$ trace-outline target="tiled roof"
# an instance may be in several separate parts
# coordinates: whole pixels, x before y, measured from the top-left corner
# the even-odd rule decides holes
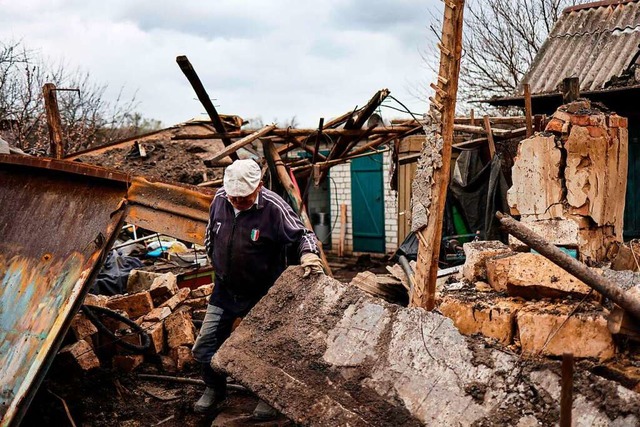
[[[579,77],[581,92],[601,90],[611,86],[633,85],[638,83],[630,65],[637,63],[638,55],[640,51],[640,0],[616,0],[596,2],[569,8],[565,10],[535,58],[529,71],[523,81],[530,83],[532,94],[538,94],[558,92],[559,86],[565,77]],[[517,93],[524,93],[521,86]]]

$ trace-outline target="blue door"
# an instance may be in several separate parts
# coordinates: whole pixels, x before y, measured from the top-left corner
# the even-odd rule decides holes
[[[377,252],[384,253],[385,249],[383,185],[382,162],[382,154],[375,155],[353,159],[351,163],[351,179],[352,193],[353,251],[358,252]]]
[[[638,128],[633,127],[629,129],[628,162],[628,175],[624,219],[624,239],[628,240],[640,237],[640,140],[638,136],[640,133]]]

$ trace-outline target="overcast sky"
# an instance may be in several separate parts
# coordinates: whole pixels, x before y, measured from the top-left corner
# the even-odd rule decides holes
[[[295,115],[301,127],[316,127],[320,117],[330,118],[362,105],[379,89],[386,88],[413,111],[421,113],[427,110],[419,87],[433,80],[432,73],[420,55],[434,43],[428,29],[430,18],[441,6],[440,0],[328,0],[318,1],[296,0],[185,0],[181,1],[169,0],[0,0],[0,41],[19,41],[54,61],[62,60],[70,68],[79,67],[90,74],[94,82],[109,85],[108,97],[113,97],[123,87],[127,96],[135,94],[139,104],[137,109],[144,117],[160,120],[167,126],[187,120],[205,112],[175,61],[177,55],[188,57],[221,114],[237,114],[245,118],[261,117],[265,123],[277,120],[282,123]],[[383,116],[390,118],[404,115],[384,107]]]

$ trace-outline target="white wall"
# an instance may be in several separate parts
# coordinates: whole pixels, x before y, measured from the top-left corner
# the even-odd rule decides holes
[[[337,219],[331,233],[331,250],[337,252],[340,239],[340,204],[347,204],[347,231],[345,241],[345,253],[353,253],[352,215],[351,196],[351,164],[348,162],[332,167],[329,175],[331,179],[329,192],[331,196],[331,213],[332,225],[337,217]],[[391,151],[383,153],[383,180],[384,202],[385,226],[385,249],[387,253],[396,251],[398,244],[398,229],[397,192],[390,189],[389,184],[390,180],[389,169],[391,161]]]

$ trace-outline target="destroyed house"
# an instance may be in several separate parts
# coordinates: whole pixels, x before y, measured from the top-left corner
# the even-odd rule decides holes
[[[628,175],[624,224],[624,239],[640,237],[640,166],[640,107],[637,101],[640,94],[640,69],[638,62],[640,55],[640,0],[610,0],[569,7],[563,13],[537,55],[516,93],[512,96],[488,100],[489,104],[500,107],[515,106],[524,107],[524,84],[530,84],[532,107],[533,113],[550,115],[563,103],[563,80],[576,77],[579,84],[579,96],[601,104],[612,111],[628,119],[629,144],[628,151]]]

